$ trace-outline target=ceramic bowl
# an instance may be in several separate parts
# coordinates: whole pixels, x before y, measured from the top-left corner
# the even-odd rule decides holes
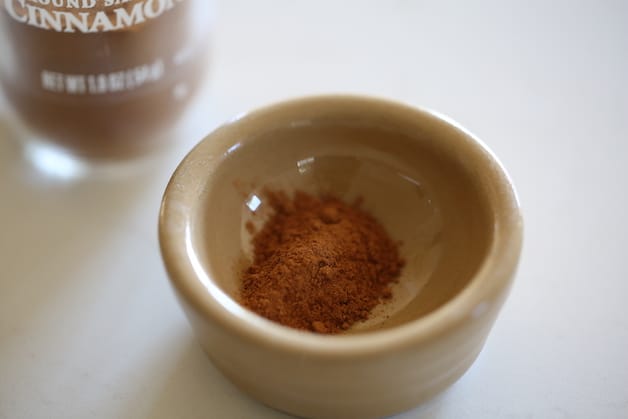
[[[359,418],[378,417],[404,411],[423,402],[448,387],[468,369],[478,355],[510,288],[522,244],[522,223],[516,195],[507,174],[485,145],[451,120],[436,113],[378,99],[346,96],[326,96],[300,99],[267,107],[234,119],[205,137],[180,163],[165,191],[159,221],[159,236],[163,259],[173,288],[204,350],[218,369],[246,393],[279,410],[306,417]],[[264,188],[332,194],[349,201],[362,197],[362,208],[378,218],[394,239],[402,241],[400,251],[406,263],[399,282],[393,286],[393,299],[377,307],[368,320],[339,335],[323,335],[287,328],[259,316],[238,304],[240,273],[252,257],[247,221],[261,224],[271,212],[262,192]]]

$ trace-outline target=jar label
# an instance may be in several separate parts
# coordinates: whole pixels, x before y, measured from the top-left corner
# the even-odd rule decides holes
[[[136,26],[156,18],[171,9],[184,0],[3,0],[7,14],[13,19],[21,23],[45,30],[69,33],[94,33],[115,31]]]
[[[91,74],[69,74],[46,70],[41,71],[41,84],[43,89],[55,93],[65,93],[73,95],[116,93],[139,88],[146,84],[156,82],[162,78],[164,74],[164,63],[162,59],[157,59],[155,62],[138,66],[128,69],[109,73]]]

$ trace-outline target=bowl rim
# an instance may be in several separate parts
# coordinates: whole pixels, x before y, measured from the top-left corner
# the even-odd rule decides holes
[[[508,174],[497,158],[481,140],[447,116],[429,109],[369,96],[343,95],[322,95],[302,97],[275,103],[235,117],[205,136],[182,160],[174,172],[164,192],[159,213],[158,230],[161,255],[171,283],[178,297],[183,299],[205,318],[245,340],[261,346],[292,352],[334,357],[367,355],[395,348],[407,348],[458,328],[468,320],[483,316],[494,308],[499,309],[512,283],[519,259],[523,238],[523,225],[518,197]],[[221,159],[207,156],[207,146],[217,137],[237,133],[240,128],[289,109],[314,107],[332,103],[358,106],[387,107],[393,111],[428,119],[453,129],[481,153],[485,160],[482,169],[492,184],[500,208],[490,208],[495,214],[494,233],[487,254],[475,275],[461,291],[441,306],[416,320],[388,329],[370,331],[365,333],[340,335],[322,335],[290,328],[268,320],[242,307],[215,284],[201,264],[194,250],[191,238],[192,201],[212,173],[209,166],[219,164]],[[204,177],[190,177],[195,165],[203,166]],[[190,179],[196,184],[189,187]]]

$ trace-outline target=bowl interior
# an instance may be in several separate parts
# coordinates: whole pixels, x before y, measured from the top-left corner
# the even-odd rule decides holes
[[[219,134],[215,144],[223,143],[226,151],[212,160],[213,172],[199,196],[199,203],[192,217],[195,246],[200,259],[211,279],[228,295],[237,301],[241,272],[252,260],[251,235],[245,225],[249,221],[259,228],[272,212],[264,195],[265,188],[290,192],[298,189],[315,194],[334,194],[349,203],[361,197],[361,207],[379,219],[394,240],[401,240],[400,251],[406,263],[398,283],[393,285],[393,300],[379,305],[368,320],[353,327],[349,333],[392,327],[426,315],[456,296],[469,282],[487,255],[492,236],[492,216],[472,165],[456,154],[450,143],[439,141],[439,130],[416,130],[409,126],[384,124],[362,116],[340,117],[304,120],[285,120],[261,129],[239,130],[226,127]]]

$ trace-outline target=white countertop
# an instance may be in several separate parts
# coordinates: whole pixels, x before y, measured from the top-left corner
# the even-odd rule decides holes
[[[432,108],[451,116],[482,138],[503,161],[518,189],[525,217],[525,246],[516,283],[478,361],[451,389],[427,404],[398,418],[621,418],[628,413],[628,105],[628,3],[617,1],[426,2],[422,1],[223,1],[217,3],[213,65],[209,86],[185,120],[180,145],[159,163],[123,180],[89,179],[66,181],[45,178],[21,160],[19,148],[8,138],[0,138],[0,418],[273,418],[285,416],[246,397],[220,375],[205,358],[171,292],[159,256],[156,234],[157,212],[162,191],[179,158],[205,133],[235,114],[280,99],[311,93],[344,92],[372,94]],[[0,137],[10,137],[5,117],[1,117]]]

